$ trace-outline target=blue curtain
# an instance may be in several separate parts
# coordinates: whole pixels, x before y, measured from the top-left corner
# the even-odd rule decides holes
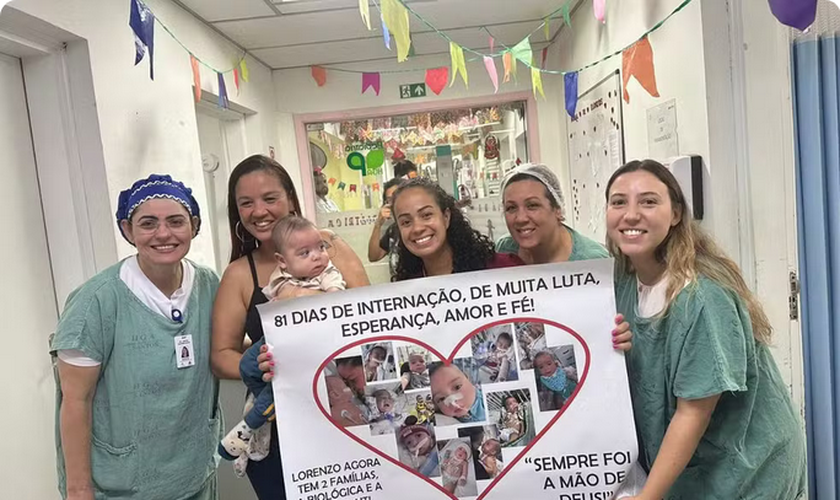
[[[800,271],[802,288],[802,326],[805,369],[806,423],[808,436],[809,496],[811,500],[840,499],[839,471],[840,463],[837,439],[840,429],[838,414],[840,399],[840,339],[835,338],[836,327],[840,320],[840,88],[837,83],[840,72],[840,40],[831,37],[797,42],[793,48],[793,68],[797,161],[797,191]]]

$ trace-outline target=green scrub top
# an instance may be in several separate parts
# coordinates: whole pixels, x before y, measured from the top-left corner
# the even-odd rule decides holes
[[[215,472],[219,461],[215,451],[223,433],[217,402],[218,384],[210,369],[211,312],[219,280],[209,268],[196,265],[193,287],[181,324],[152,311],[140,301],[119,277],[121,262],[95,276],[70,295],[51,345],[51,351],[74,349],[101,363],[93,404],[91,456],[92,477],[96,499],[127,498],[151,500],[211,499],[216,497]],[[175,336],[192,335],[195,366],[180,369],[176,368]],[[58,414],[62,396],[58,386],[56,418],[57,466],[61,493],[67,490]]]
[[[804,431],[769,349],[755,340],[746,306],[736,294],[702,276],[679,293],[664,316],[646,319],[637,317],[638,293],[635,274],[616,277],[617,310],[626,317],[634,333],[633,348],[627,353],[628,369],[636,423],[643,445],[639,458],[651,466],[657,455],[669,424],[676,411],[677,398],[692,400],[721,394],[710,423],[686,469],[677,479],[666,498],[671,499],[738,499],[793,500],[804,492],[806,475]]]
[[[605,247],[568,226],[563,225],[570,233],[572,237],[572,251],[569,257],[568,261],[576,261],[606,258],[611,257]],[[509,253],[518,254],[519,250],[519,246],[513,238],[509,235],[501,238],[496,242],[496,253]]]

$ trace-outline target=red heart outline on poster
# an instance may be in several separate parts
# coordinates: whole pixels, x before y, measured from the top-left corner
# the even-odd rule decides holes
[[[495,486],[555,424],[573,402],[586,382],[590,365],[590,351],[587,343],[578,333],[566,326],[550,320],[539,318],[513,318],[493,322],[482,326],[467,334],[452,350],[449,356],[444,356],[437,350],[423,341],[407,337],[390,335],[367,338],[352,343],[339,349],[329,356],[317,369],[312,386],[314,400],[325,418],[348,437],[379,456],[430,484],[453,500],[459,500],[455,495],[445,490],[442,485],[420,474],[393,457],[389,456],[338,424],[324,406],[318,396],[318,383],[326,366],[344,352],[360,345],[384,341],[398,341],[417,345],[427,350],[447,365],[451,364],[455,358],[455,354],[474,336],[480,332],[494,326],[515,323],[538,323],[560,329],[574,337],[582,345],[585,355],[585,365],[575,390],[562,406],[540,432],[536,434],[529,444],[514,457],[497,477],[493,479],[476,500],[481,500],[489,494]]]

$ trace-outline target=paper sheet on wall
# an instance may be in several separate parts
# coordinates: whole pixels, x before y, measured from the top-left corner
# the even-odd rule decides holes
[[[456,499],[569,499],[606,500],[613,497],[636,460],[637,447],[623,354],[614,351],[609,339],[615,307],[612,284],[613,262],[602,260],[514,268],[421,279],[260,305],[264,328],[278,367],[273,386],[287,497],[295,500],[347,499],[404,500]]]
[[[679,147],[677,126],[676,103],[676,99],[672,99],[666,102],[648,109],[647,112],[647,128],[649,151],[649,157],[663,162],[679,155]]]
[[[387,258],[372,264],[367,258],[369,241],[379,210],[378,208],[364,210],[329,213],[318,213],[316,219],[318,228],[332,231],[346,241],[363,263],[371,283],[386,283],[390,281],[390,272]]]
[[[615,73],[606,78],[579,96],[575,118],[567,116],[572,213],[567,215],[567,222],[582,233],[599,242],[605,242],[605,212],[604,189],[611,174],[624,163],[622,108],[619,73]]]

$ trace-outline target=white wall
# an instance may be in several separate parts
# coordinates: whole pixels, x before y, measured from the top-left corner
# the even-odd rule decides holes
[[[797,269],[790,66],[790,42],[787,30],[774,20],[765,2],[738,2],[738,8],[731,12],[735,1],[706,0],[693,2],[650,36],[660,98],[651,97],[634,79],[629,83],[630,103],[623,106],[624,135],[627,160],[649,157],[646,109],[676,98],[680,153],[701,155],[706,163],[704,225],[732,258],[741,264],[746,279],[762,300],[775,331],[774,354],[798,406],[803,405],[801,342],[798,324],[788,321],[787,271]],[[573,30],[564,32],[559,67],[572,70],[626,46],[679,5],[682,0],[665,0],[643,3],[607,2],[607,25],[598,24],[590,9],[581,9],[573,18]],[[578,87],[581,93],[621,66],[621,56],[581,73]],[[560,178],[568,183],[567,142],[562,140],[564,174]],[[561,124],[565,132],[566,117]]]
[[[361,95],[361,75],[328,70],[326,86],[319,88],[311,77],[310,68],[305,68],[274,71],[274,78],[278,111],[277,115],[280,147],[278,153],[278,159],[283,165],[288,167],[297,185],[301,185],[294,127],[294,114],[322,113],[365,109],[397,105],[416,104],[432,101],[438,103],[466,98],[487,97],[492,103],[494,92],[492,84],[482,62],[478,61],[467,64],[469,75],[469,89],[465,88],[459,77],[454,86],[446,88],[439,97],[429,90],[426,98],[402,100],[399,95],[399,84],[420,83],[426,79],[424,69],[451,65],[449,54],[436,56],[420,56],[399,64],[394,61],[381,61],[340,66],[343,68],[364,71],[402,70],[420,68],[416,72],[392,74],[382,74],[382,87],[379,97],[371,90]],[[540,148],[539,160],[557,168],[561,160],[559,143],[562,136],[560,127],[559,113],[562,109],[561,77],[544,76],[543,82],[546,98],[538,97],[537,102],[538,129]],[[502,60],[497,58],[500,86],[499,94],[532,90],[530,71],[520,63],[518,70],[518,83],[502,84],[503,70]],[[552,53],[560,49],[556,43],[552,49]],[[531,160],[535,157],[532,151]]]
[[[88,41],[108,182],[109,195],[114,214],[118,193],[140,178],[152,173],[169,173],[192,188],[200,206],[207,206],[197,132],[189,55],[159,26],[155,33],[155,81],[150,80],[147,59],[134,68],[134,37],[128,25],[130,2],[108,0],[15,0],[10,5],[33,16],[40,18]],[[231,101],[257,113],[246,118],[248,153],[266,152],[276,138],[276,124],[273,116],[274,100],[271,71],[249,57],[250,83],[242,83],[240,96],[236,95],[232,75],[226,81]],[[183,10],[167,0],[151,0],[146,2],[156,15],[200,58],[220,69],[231,68],[242,54],[238,49]],[[201,263],[214,265],[213,246],[208,230],[194,241],[190,257]],[[216,75],[202,67],[202,89],[217,93]],[[118,242],[119,257],[131,254],[133,249],[123,241],[114,223],[111,229]]]
[[[651,97],[635,79],[628,84],[630,103],[623,103],[623,116],[625,151],[625,160],[642,159],[649,157],[646,109],[676,98],[679,145],[681,153],[701,154],[711,171],[715,172],[715,165],[710,159],[710,143],[708,121],[706,73],[704,56],[701,2],[696,1],[676,15],[649,38],[653,48],[657,82],[660,98]],[[566,48],[561,52],[559,66],[564,69],[576,69],[632,43],[644,32],[671,12],[682,0],[663,0],[656,2],[607,2],[607,22],[604,26],[595,19],[590,8],[581,8],[573,17],[573,29],[565,31],[561,44]],[[622,57],[618,56],[579,74],[579,92],[582,93],[621,67]],[[718,200],[716,185],[711,187],[712,198],[706,208],[705,225],[713,230],[728,223],[725,198]],[[564,173],[563,180],[568,183],[567,141],[562,141]],[[562,123],[565,132],[567,120],[564,114]],[[724,246],[734,248],[729,241],[724,241]]]

